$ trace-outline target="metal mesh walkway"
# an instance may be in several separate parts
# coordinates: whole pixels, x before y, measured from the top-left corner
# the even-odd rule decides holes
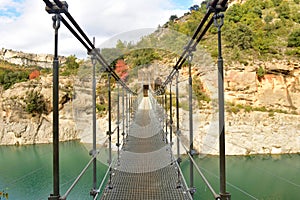
[[[143,98],[136,112],[134,120],[130,127],[130,130],[126,142],[121,151],[120,156],[120,160],[115,165],[112,171],[113,174],[111,183],[112,189],[106,187],[101,198],[103,200],[161,200],[191,199],[183,180],[180,178],[180,187],[178,187],[178,169],[171,152],[170,145],[165,143],[163,139],[163,131],[158,118],[152,108],[148,98]]]

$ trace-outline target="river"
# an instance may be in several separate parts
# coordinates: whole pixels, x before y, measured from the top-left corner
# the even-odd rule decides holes
[[[279,155],[273,156],[269,155],[259,156],[231,156],[227,157],[227,189],[231,194],[233,200],[249,200],[253,199],[268,200],[298,200],[300,195],[300,154],[294,154],[292,155]],[[47,199],[52,190],[52,145],[46,144],[39,145],[19,146],[0,146],[0,192],[8,194],[8,200],[32,200]],[[63,194],[71,184],[90,159],[86,145],[74,141],[72,142],[65,142],[60,144],[60,182],[61,184],[60,193]],[[207,156],[203,158],[197,158],[196,161],[217,192],[219,183],[218,176],[218,157]],[[89,192],[92,187],[92,169],[90,168],[68,198],[69,199],[91,199]],[[195,184],[197,191],[195,195],[195,199],[206,200],[213,199],[208,189],[201,180],[195,170]],[[107,160],[104,155],[98,163],[98,181],[105,175],[107,166],[101,162]],[[181,166],[188,183],[189,181],[189,161],[184,157]],[[5,199],[2,195],[0,198]]]

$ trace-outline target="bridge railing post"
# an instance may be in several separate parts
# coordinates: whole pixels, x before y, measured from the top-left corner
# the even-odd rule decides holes
[[[218,30],[218,87],[219,109],[219,151],[220,173],[220,192],[221,200],[228,200],[232,199],[230,194],[226,192],[226,171],[225,140],[225,118],[224,97],[224,82],[223,61],[222,54],[221,33],[221,29],[224,23],[224,14],[222,13],[218,13],[221,11],[217,10],[216,9],[214,16],[214,23]],[[225,6],[223,9],[225,9],[226,10]]]
[[[188,49],[188,56],[187,56],[189,76],[188,82],[189,86],[189,143],[189,153],[191,156],[192,159],[195,153],[195,151],[193,145],[193,106],[192,102],[193,98],[192,93],[192,75],[191,70],[193,57],[193,53],[192,52],[196,50],[194,49]],[[193,195],[196,191],[195,187],[194,186],[194,165],[192,160],[191,158],[190,160],[190,191],[192,198],[193,196]]]
[[[125,142],[125,89],[126,88],[122,87],[122,130],[123,142],[123,146]]]
[[[56,14],[52,17],[53,23],[53,27],[55,31],[54,35],[54,49],[53,70],[53,194],[52,194],[47,198],[50,200],[58,200],[60,196],[59,185],[59,69],[58,48],[58,31],[60,27],[61,16],[59,10],[54,10],[53,13]]]
[[[112,123],[111,110],[112,112],[111,105],[111,72],[108,72],[108,134],[107,132],[109,139],[109,156],[108,163],[110,167],[109,172],[109,181],[108,185],[109,189],[112,189],[113,187],[111,182],[112,178],[112,170],[111,166],[112,158],[112,137],[111,139],[112,131]]]
[[[169,99],[170,111],[169,124],[170,140],[170,145],[172,151],[172,127],[173,123],[172,110],[172,81],[170,81],[170,90]]]
[[[181,178],[180,165],[181,161],[180,150],[180,138],[179,140],[180,135],[180,131],[179,114],[179,88],[178,86],[179,82],[178,80],[179,76],[179,72],[177,69],[176,76],[176,127],[177,145],[177,162],[179,167],[178,170],[177,174],[178,172],[177,188],[181,188]]]
[[[91,151],[90,150],[90,155],[94,157],[93,162],[93,186],[90,192],[90,195],[94,197],[96,196],[97,192],[97,164],[96,166],[97,160],[95,156],[97,154],[96,149],[96,68],[96,56],[95,58],[96,52],[91,52],[91,61],[93,66],[92,73],[92,113],[93,113],[92,117],[92,121],[93,127],[92,125],[93,131],[92,129],[93,139],[93,147]],[[93,39],[93,43],[95,46],[95,36]],[[95,51],[97,50],[96,48]]]
[[[165,91],[164,99],[165,101],[164,102],[164,106],[165,112],[164,110],[165,114],[165,142],[168,143],[167,137],[168,133],[168,122],[167,107],[167,95]]]
[[[126,91],[126,96],[125,94],[126,100],[125,99],[126,103],[125,101],[126,109],[125,108],[126,121],[126,132],[125,141],[127,137],[128,136],[129,122],[129,114],[128,109],[129,111],[129,107],[128,103],[129,105],[128,101],[129,101],[128,95],[128,91]]]
[[[117,86],[117,123],[116,121],[117,125],[117,143],[116,145],[118,149],[117,155],[117,157],[118,155],[117,160],[119,166],[120,156],[120,87],[118,83]]]

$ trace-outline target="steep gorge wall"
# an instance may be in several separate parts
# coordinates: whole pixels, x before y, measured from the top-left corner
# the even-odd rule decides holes
[[[237,105],[237,104],[254,107],[286,111],[288,114],[276,112],[275,113],[255,111],[246,112],[243,108],[234,112],[227,110],[226,115],[226,131],[227,153],[233,155],[242,155],[268,153],[300,153],[300,129],[299,125],[300,115],[299,105],[300,93],[300,82],[299,78],[300,70],[298,62],[284,61],[260,62],[256,61],[249,65],[235,64],[225,67],[225,101]],[[36,90],[43,94],[48,104],[52,105],[52,79],[50,75],[36,80],[16,84],[8,90],[1,90],[0,106],[1,110],[0,121],[1,126],[0,133],[0,145],[47,143],[52,143],[52,117],[51,106],[50,113],[34,116],[24,111],[26,91]],[[198,110],[196,100],[194,100],[194,123],[195,145],[196,150],[203,154],[218,154],[218,131],[217,84],[217,66],[213,64],[211,58],[204,56],[205,64],[201,65],[197,61],[193,68],[193,76],[199,77],[205,87],[205,91],[213,100]],[[68,88],[73,80],[63,77],[60,81],[60,141],[79,139],[86,144],[91,142],[92,122],[90,81],[75,83],[74,100],[65,102],[67,93],[70,92]],[[183,68],[180,72],[180,101],[184,104],[187,100],[187,68]],[[106,136],[107,126],[107,117],[97,119],[98,144],[103,144]],[[188,134],[188,112],[181,108],[180,122],[183,134],[187,142]],[[168,74],[171,64],[164,68],[166,61],[160,61],[165,63],[156,63],[152,69],[161,68],[156,71],[155,76],[164,77]],[[258,78],[256,70],[260,67],[264,68],[266,73],[263,78]]]
[[[245,66],[241,64],[237,63],[225,67],[224,77],[226,110],[225,116],[226,146],[226,154],[233,155],[265,154],[300,153],[300,128],[299,124],[300,116],[300,63],[296,61],[275,60],[270,62],[263,62],[257,61]],[[207,65],[195,64],[192,71],[194,76],[200,77],[201,81],[205,88],[205,92],[210,95],[212,101],[209,103],[201,102],[204,104],[199,108],[195,99],[193,100],[194,109],[193,114],[195,142],[194,143],[195,149],[202,154],[218,154],[218,121],[217,78],[218,74],[216,64]],[[181,117],[180,121],[186,145],[188,145],[189,131],[188,111],[181,109]],[[185,102],[187,105],[187,81],[183,81],[187,76],[187,69],[182,69],[181,73],[180,94],[180,102]],[[260,67],[264,69],[265,73],[263,77],[258,77],[257,71]],[[173,113],[175,116],[175,109]]]
[[[29,80],[31,81],[16,84],[9,89],[1,91],[0,106],[0,145],[21,145],[41,143],[52,143],[52,123],[53,119],[52,112],[52,76],[45,76],[47,77],[42,77],[38,80]],[[64,141],[78,139],[75,123],[73,119],[72,104],[71,102],[66,102],[67,88],[69,84],[69,80],[60,80],[60,86],[61,90],[60,95],[60,141]],[[46,103],[48,112],[41,114],[31,114],[27,112],[25,108],[26,106],[25,99],[29,91],[37,91],[43,96]]]
[[[54,55],[46,54],[40,54],[28,53],[24,53],[19,51],[15,51],[10,49],[1,48],[3,49],[0,49],[0,60],[3,60],[10,63],[22,66],[35,66],[43,68],[52,68],[53,56]],[[59,57],[60,62],[63,63],[67,60],[66,59],[65,57]]]

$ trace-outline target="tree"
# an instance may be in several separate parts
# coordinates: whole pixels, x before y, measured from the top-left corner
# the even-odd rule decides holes
[[[177,19],[178,19],[177,15],[171,15],[169,19],[169,21],[173,21]]]
[[[253,34],[250,28],[245,25],[241,24],[239,26],[235,28],[228,31],[225,35],[225,39],[229,42],[231,47],[237,46],[238,47],[241,49],[245,49],[252,48],[253,38]]]
[[[75,55],[72,55],[68,56],[66,60],[65,65],[67,69],[75,70],[79,68],[79,63],[76,62],[77,58],[76,59]]]
[[[198,11],[200,7],[198,6],[200,5],[194,5],[189,8],[189,9],[191,12],[194,11]]]
[[[288,40],[288,47],[300,47],[300,29],[294,31],[289,35]]]
[[[25,100],[26,106],[25,110],[29,113],[34,114],[41,114],[45,112],[46,110],[46,103],[44,99],[44,97],[41,93],[37,91],[32,90],[29,92],[27,92],[27,95]]]
[[[128,67],[125,62],[124,60],[117,60],[115,67],[115,71],[118,75],[123,81],[126,80],[126,79],[128,75]]]
[[[75,55],[71,55],[66,58],[66,61],[62,67],[63,68],[64,68],[61,74],[63,76],[68,76],[74,74],[72,75],[76,74],[79,68],[79,63],[77,61],[77,57],[76,59]]]
[[[36,70],[32,71],[29,75],[29,78],[30,80],[38,78],[40,75],[40,71]]]

